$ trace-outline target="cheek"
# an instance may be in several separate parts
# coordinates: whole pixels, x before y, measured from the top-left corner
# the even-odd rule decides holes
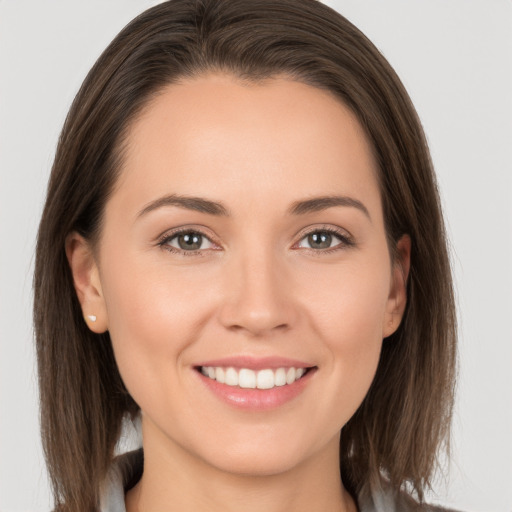
[[[305,309],[308,313],[310,323],[323,343],[323,348],[332,385],[325,397],[325,403],[335,404],[342,417],[335,419],[342,425],[348,421],[363,400],[373,380],[379,360],[382,344],[382,330],[390,284],[388,267],[384,264],[378,263],[370,265],[352,266],[326,272],[316,272],[315,286],[310,292]]]
[[[137,403],[145,405],[148,409],[157,408],[170,401],[184,376],[183,354],[199,339],[219,295],[219,290],[205,284],[213,281],[212,269],[203,265],[200,270],[184,267],[169,266],[166,252],[131,251],[127,246],[122,250],[116,250],[122,243],[116,244],[113,235],[110,243],[105,244],[102,261],[102,287],[108,314],[108,327],[117,364],[122,378],[128,390]]]
[[[364,345],[382,341],[382,323],[385,315],[389,294],[391,273],[386,261],[382,261],[378,259],[374,260],[365,260],[349,262],[343,265],[314,269],[315,280],[304,291],[304,309],[309,310],[311,323],[316,326],[319,331],[325,333],[333,347],[342,349],[345,344],[356,353],[360,350],[364,350]]]
[[[179,281],[172,280],[160,267],[148,264],[147,258],[125,252],[117,258],[114,250],[106,247],[102,268],[102,285],[108,316],[108,327],[116,359],[122,378],[133,397],[138,401],[140,395],[152,389],[158,389],[162,373],[166,373],[168,378],[172,375],[168,370],[170,364],[194,338],[195,332],[194,324],[186,319],[192,319],[192,307],[195,303],[190,289],[181,285]]]

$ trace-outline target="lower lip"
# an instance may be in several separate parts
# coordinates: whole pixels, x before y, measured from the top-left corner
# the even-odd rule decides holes
[[[303,377],[289,385],[279,386],[264,390],[241,388],[220,383],[217,381],[209,378],[196,371],[197,375],[208,389],[219,398],[230,405],[237,408],[251,410],[261,411],[273,409],[279,407],[292,400],[302,393],[310,381],[316,369],[310,369]]]

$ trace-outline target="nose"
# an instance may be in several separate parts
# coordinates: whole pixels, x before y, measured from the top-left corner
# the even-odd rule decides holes
[[[261,251],[246,252],[235,258],[227,265],[223,291],[224,297],[219,313],[220,321],[224,327],[232,331],[240,331],[253,336],[261,337],[277,331],[285,331],[291,328],[296,321],[298,317],[293,298],[293,287],[289,270],[284,262],[272,255],[272,251]]]

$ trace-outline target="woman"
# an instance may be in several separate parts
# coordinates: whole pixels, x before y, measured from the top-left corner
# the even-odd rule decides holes
[[[117,36],[89,73],[66,120],[54,163],[38,240],[35,280],[35,316],[42,408],[43,439],[57,506],[65,510],[168,510],[251,508],[271,510],[414,510],[415,502],[400,491],[406,488],[420,501],[430,481],[440,445],[446,441],[452,408],[455,355],[454,305],[442,215],[426,142],[412,104],[390,65],[355,27],[328,7],[314,1],[177,1],[163,3],[143,13]],[[143,450],[113,460],[123,417],[142,418]]]

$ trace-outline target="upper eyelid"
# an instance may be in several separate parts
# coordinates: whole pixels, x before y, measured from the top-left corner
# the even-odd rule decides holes
[[[340,250],[352,248],[358,245],[356,241],[351,233],[345,229],[338,226],[328,225],[323,225],[309,226],[300,231],[296,239],[292,246],[292,249],[297,250],[302,250],[318,256],[328,254]],[[321,249],[305,247],[300,247],[299,244],[308,236],[316,232],[327,232],[337,238],[340,242],[331,247]]]
[[[217,245],[219,243],[215,241],[215,237],[208,233],[211,231],[204,227],[192,225],[193,226],[183,226],[167,230],[160,234],[156,239],[157,242],[160,243],[173,238],[180,234],[187,233],[196,233],[201,235],[208,239],[211,242]]]
[[[312,233],[317,232],[322,232],[322,231],[331,233],[345,239],[353,240],[353,235],[347,230],[338,226],[324,224],[322,225],[316,225],[308,226],[302,229],[297,233],[296,237],[299,241],[306,236]]]
[[[206,251],[217,251],[222,247],[209,236],[199,229],[186,227],[187,228],[178,228],[165,232],[157,238],[156,245],[161,249],[175,254],[179,254],[183,256],[204,256]],[[195,249],[187,250],[172,246],[170,242],[180,235],[185,233],[196,233],[207,239],[213,246],[205,249]]]

